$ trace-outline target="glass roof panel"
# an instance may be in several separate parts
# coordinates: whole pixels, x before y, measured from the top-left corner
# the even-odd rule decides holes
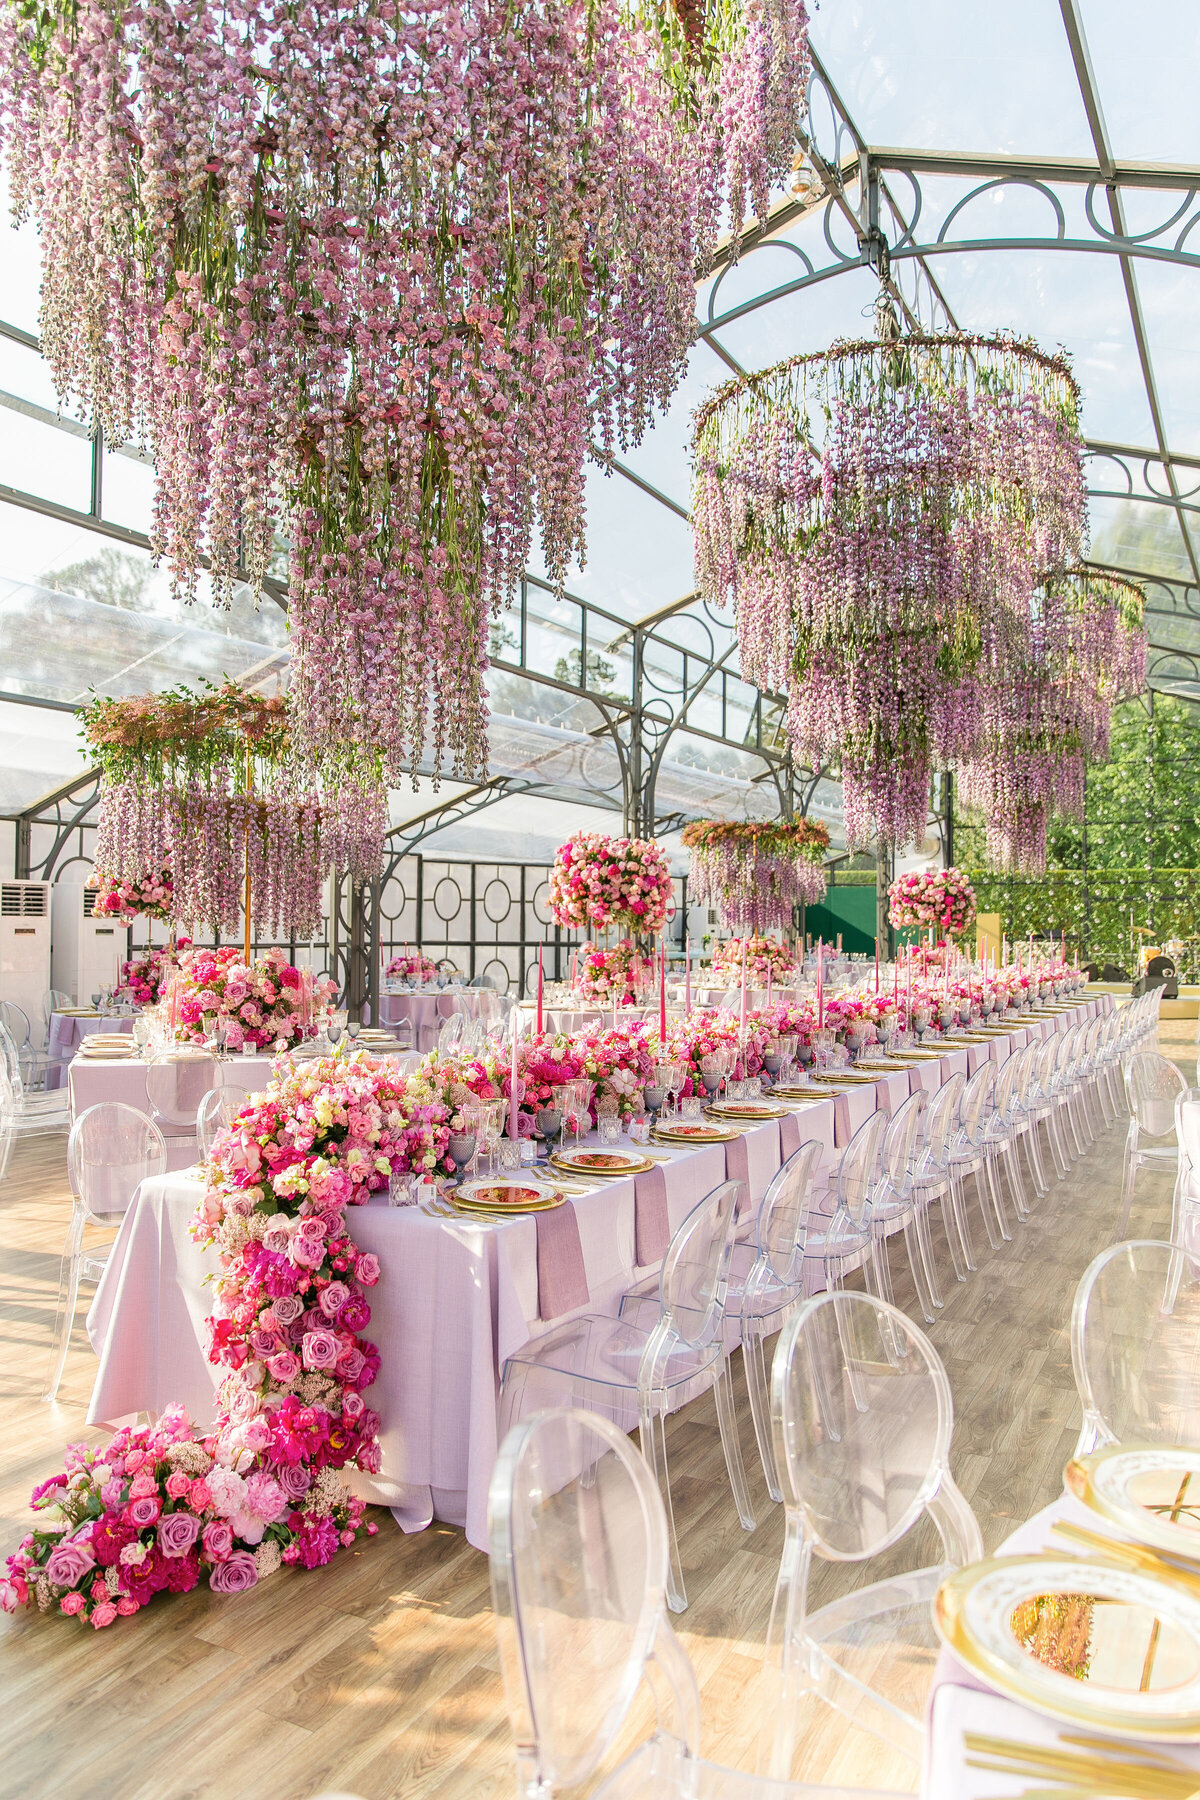
[[[586,476],[587,531],[587,566],[571,565],[565,583],[573,593],[632,621],[688,594],[693,587],[691,526],[672,510],[650,496],[616,471],[608,474],[593,465]],[[529,573],[544,579],[546,572],[535,539]]]
[[[0,484],[84,513],[90,509],[92,452],[90,441],[8,407],[0,407]]]
[[[834,338],[873,335],[873,308],[878,289],[878,279],[865,267],[855,266],[825,280],[769,302],[723,324],[719,317],[714,335],[747,371],[762,369],[789,356],[826,348]],[[779,263],[770,264],[773,274]]]
[[[83,772],[89,765],[80,739],[78,722],[74,713],[0,702],[0,814],[10,814],[30,805],[43,795]]]
[[[104,520],[148,536],[151,530],[155,481],[153,466],[150,462],[122,451],[112,452],[106,451],[103,460],[101,491],[101,512]]]
[[[1176,515],[1170,507],[1142,501],[1093,498],[1091,502],[1091,560],[1118,568],[1187,580],[1192,578],[1192,571]]]
[[[1091,155],[1092,145],[1058,6],[1051,0],[1011,0],[1004,6],[973,6],[968,26],[961,0],[845,0],[824,6],[812,16],[812,42],[866,141],[874,144],[994,152]]]
[[[1084,435],[1104,441],[1153,447],[1155,437],[1117,258],[1080,252],[1006,249],[938,256],[934,271],[961,327],[986,331],[1008,329],[1033,336],[1045,350],[1066,346],[1083,393]]]
[[[1132,12],[1126,0],[1080,0],[1097,87],[1114,153],[1120,159],[1200,163],[1200,110],[1196,103],[1196,72],[1200,64],[1200,11],[1193,0],[1155,0],[1153,7]]]
[[[1136,279],[1156,379],[1160,406],[1168,447],[1183,454],[1200,455],[1200,347],[1196,334],[1196,321],[1200,306],[1200,270],[1148,260],[1138,260]]]
[[[697,342],[690,352],[687,371],[665,412],[659,414],[638,448],[621,454],[619,460],[646,481],[683,507],[689,507],[691,478],[689,454],[692,411],[711,389],[730,377],[732,371],[704,342]]]

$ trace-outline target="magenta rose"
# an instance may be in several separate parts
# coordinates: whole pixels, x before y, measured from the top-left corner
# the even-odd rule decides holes
[[[309,1330],[304,1336],[302,1350],[304,1367],[309,1370],[318,1371],[333,1368],[337,1362],[341,1349],[340,1341],[333,1333],[322,1330]]]
[[[350,1290],[346,1284],[339,1280],[333,1280],[323,1288],[319,1297],[319,1307],[327,1318],[335,1320],[350,1298]]]
[[[161,1500],[155,1495],[142,1495],[130,1502],[126,1509],[125,1517],[129,1523],[141,1530],[152,1525],[157,1521],[162,1509]]]
[[[210,1587],[213,1591],[224,1594],[238,1594],[246,1592],[257,1583],[258,1575],[253,1555],[245,1551],[234,1551],[226,1558],[215,1565],[210,1574]]]
[[[45,1567],[45,1573],[52,1584],[65,1587],[75,1587],[95,1565],[96,1559],[88,1545],[76,1540],[60,1544],[52,1551]]]
[[[361,1295],[353,1295],[343,1309],[340,1316],[339,1323],[348,1330],[357,1332],[363,1330],[371,1319],[371,1307]]]
[[[341,1355],[338,1360],[338,1372],[348,1383],[356,1383],[365,1366],[365,1358],[361,1350],[355,1346]]]
[[[202,1537],[203,1552],[214,1562],[224,1561],[230,1554],[233,1546],[233,1530],[227,1520],[217,1520],[205,1526]]]
[[[185,1556],[192,1548],[199,1534],[200,1522],[194,1513],[187,1511],[176,1511],[160,1519],[158,1527],[158,1544],[164,1555],[172,1558]]]

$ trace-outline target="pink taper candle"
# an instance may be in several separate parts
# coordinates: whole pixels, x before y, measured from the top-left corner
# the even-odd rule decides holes
[[[823,1028],[823,939],[819,939],[817,949],[816,982],[818,1010],[818,1027]]]
[[[743,935],[742,946],[741,971],[740,1022],[741,1041],[745,1043],[746,1029],[747,1003],[746,981],[747,973],[747,954],[746,939]]]
[[[666,1051],[667,1029],[666,972],[666,952],[664,943],[660,951],[659,1016],[659,1041],[661,1052],[665,1057]]]
[[[519,1082],[518,1048],[519,1042],[519,1030],[518,1015],[514,1007],[513,1015],[508,1134],[513,1140],[519,1136],[518,1117],[519,1106],[517,1097]]]
[[[685,1013],[690,1015],[692,1008],[692,999],[690,973],[690,934],[685,939]]]
[[[539,1036],[543,1033],[543,1001],[544,983],[543,960],[543,947],[539,943],[538,951],[536,1014],[536,1030]]]

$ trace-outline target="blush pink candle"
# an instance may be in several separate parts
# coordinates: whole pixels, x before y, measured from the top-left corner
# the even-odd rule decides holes
[[[517,1015],[514,1008],[513,1020],[508,1131],[511,1138],[515,1139],[519,1136],[518,1115],[519,1107],[517,1097],[519,1082],[519,1065],[518,1061],[519,1031]]]
[[[685,1012],[690,1015],[692,1008],[692,998],[690,974],[690,934],[685,939]]]
[[[660,1029],[659,1041],[661,1050],[665,1056],[667,1032],[666,971],[666,952],[664,944],[660,952],[660,996],[660,1017],[659,1021]]]
[[[543,1031],[543,1008],[544,986],[543,957],[543,947],[539,943],[538,950],[536,1013],[536,1030],[540,1038]]]

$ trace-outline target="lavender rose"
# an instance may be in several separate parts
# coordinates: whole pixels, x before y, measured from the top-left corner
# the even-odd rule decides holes
[[[282,1465],[275,1469],[275,1477],[289,1500],[301,1500],[309,1490],[312,1479],[306,1468],[300,1464],[295,1465]]]
[[[312,1330],[305,1333],[302,1349],[304,1368],[313,1371],[334,1368],[342,1347],[338,1338],[331,1332],[323,1330]]]
[[[303,1301],[295,1294],[287,1294],[275,1298],[272,1302],[272,1310],[279,1325],[287,1326],[299,1319],[305,1310]]]
[[[320,1309],[328,1319],[335,1319],[350,1298],[350,1290],[344,1282],[337,1280],[332,1280],[322,1289],[319,1300]]]
[[[192,1549],[200,1530],[200,1521],[194,1513],[185,1510],[171,1513],[160,1519],[158,1529],[158,1544],[164,1556],[174,1558],[183,1557]]]
[[[225,1559],[214,1566],[210,1575],[210,1587],[213,1591],[224,1594],[239,1594],[247,1591],[257,1583],[258,1575],[253,1555],[245,1551],[235,1551]]]
[[[52,1552],[45,1566],[46,1576],[54,1586],[75,1587],[95,1565],[95,1557],[86,1543],[79,1540],[73,1540],[58,1545]]]

